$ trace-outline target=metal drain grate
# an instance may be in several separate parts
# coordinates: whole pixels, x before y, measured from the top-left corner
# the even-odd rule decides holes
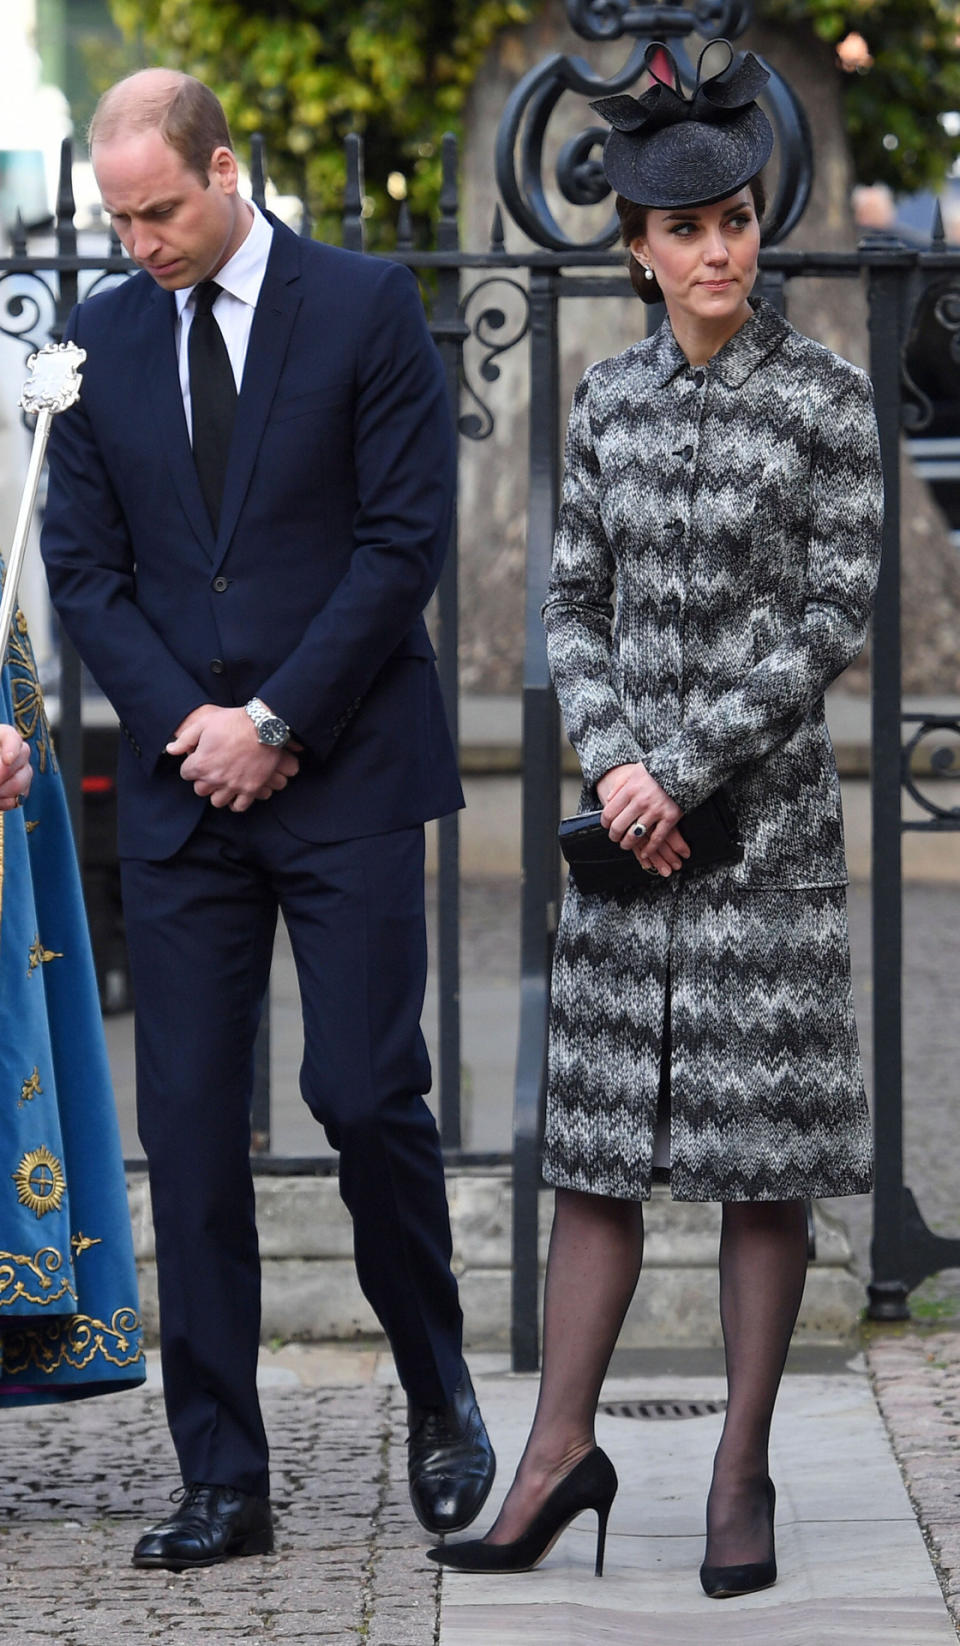
[[[632,1419],[665,1420],[685,1419],[717,1415],[726,1409],[726,1400],[676,1400],[669,1399],[654,1401],[626,1401],[603,1403],[599,1410],[606,1415]]]

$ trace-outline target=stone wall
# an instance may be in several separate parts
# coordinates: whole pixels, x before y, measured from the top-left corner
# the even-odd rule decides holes
[[[351,1340],[378,1336],[379,1327],[355,1280],[350,1220],[340,1200],[335,1179],[258,1177],[256,1185],[263,1281],[262,1340]],[[717,1253],[720,1207],[675,1203],[659,1188],[647,1209],[644,1272],[619,1341],[622,1347],[714,1346],[721,1341],[717,1305]],[[512,1204],[509,1172],[467,1170],[447,1174],[454,1243],[453,1265],[460,1283],[468,1348],[509,1349]],[[864,1300],[862,1288],[850,1269],[850,1248],[841,1224],[817,1209],[817,1260],[810,1271],[798,1328],[799,1341],[851,1341]],[[146,1176],[131,1179],[130,1196],[144,1320],[149,1341],[156,1341],[158,1326],[155,1259]],[[547,1190],[540,1199],[540,1264],[545,1264],[553,1197]]]

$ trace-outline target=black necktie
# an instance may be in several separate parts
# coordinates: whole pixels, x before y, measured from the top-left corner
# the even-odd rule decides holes
[[[215,281],[207,280],[198,284],[193,292],[194,314],[188,337],[188,350],[194,456],[201,488],[213,527],[217,530],[237,398],[235,379],[222,333],[211,309],[221,289]]]

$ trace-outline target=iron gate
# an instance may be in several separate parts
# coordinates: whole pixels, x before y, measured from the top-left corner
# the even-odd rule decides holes
[[[560,311],[569,299],[626,296],[630,289],[611,226],[579,245],[555,217],[545,174],[545,136],[552,111],[566,92],[594,97],[629,88],[641,74],[648,39],[670,38],[688,85],[696,76],[683,44],[689,32],[736,38],[748,21],[744,0],[710,0],[701,18],[674,4],[633,7],[624,0],[566,0],[571,24],[587,39],[634,38],[627,62],[614,79],[600,81],[581,59],[553,55],[524,78],[507,103],[497,140],[497,178],[505,208],[535,244],[520,255],[506,251],[501,208],[496,209],[487,250],[472,253],[459,245],[456,144],[443,138],[443,182],[433,250],[416,249],[406,208],[400,207],[395,258],[427,278],[430,327],[444,362],[451,409],[463,441],[487,438],[496,415],[465,363],[465,344],[480,352],[479,379],[495,381],[497,357],[525,343],[529,358],[529,506],[526,547],[523,688],[523,794],[520,1010],[512,1151],[480,1155],[461,1146],[459,824],[456,815],[439,823],[436,960],[439,988],[439,1121],[447,1165],[513,1164],[513,1276],[512,1329],[513,1367],[528,1371],[538,1365],[537,1216],[550,964],[559,898],[560,729],[539,614],[547,583],[560,477]],[[917,775],[917,752],[933,740],[932,772],[946,777],[953,761],[943,737],[960,737],[960,719],[901,714],[899,448],[903,429],[920,435],[934,417],[932,402],[906,369],[905,348],[921,302],[955,368],[960,367],[960,250],[946,246],[938,215],[928,248],[908,247],[889,237],[872,237],[851,253],[809,253],[778,246],[802,214],[811,180],[810,143],[803,112],[785,83],[774,75],[766,103],[779,135],[780,168],[761,264],[765,296],[783,307],[790,281],[807,277],[866,281],[870,354],[887,494],[883,561],[873,629],[872,772],[874,1059],[877,1162],[869,1312],[874,1319],[906,1319],[908,1294],[924,1277],[960,1263],[960,1239],[932,1235],[903,1176],[901,843],[904,830],[960,830],[960,808],[945,807]],[[70,143],[64,143],[52,249],[31,252],[25,231],[16,229],[10,256],[0,259],[0,333],[22,341],[25,355],[60,332],[76,299],[132,271],[116,238],[97,256],[78,251]],[[69,645],[62,646],[59,753],[76,832],[80,833],[82,703],[80,664]],[[458,537],[456,521],[436,605],[438,663],[452,731],[458,732]],[[570,205],[596,206],[607,192],[597,158],[604,131],[593,125],[560,149],[555,187]],[[271,1153],[268,1044],[260,1038],[254,1120],[257,1172],[333,1172],[336,1160],[283,1158]],[[342,243],[363,250],[363,192],[361,140],[348,138]],[[524,318],[510,330],[490,294],[500,281],[519,294]],[[264,203],[263,154],[255,139],[251,166],[254,198]],[[902,819],[905,788],[926,813],[919,822]]]

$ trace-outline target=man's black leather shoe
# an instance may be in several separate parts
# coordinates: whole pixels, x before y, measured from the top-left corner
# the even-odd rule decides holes
[[[484,1425],[466,1365],[450,1403],[442,1408],[420,1407],[408,1402],[408,1474],[411,1500],[420,1523],[431,1533],[455,1532],[469,1525],[479,1512],[492,1486],[497,1462]]]
[[[273,1527],[269,1501],[245,1494],[231,1487],[192,1483],[185,1488],[177,1509],[169,1519],[148,1531],[136,1543],[132,1565],[141,1568],[160,1568],[177,1571],[214,1565],[232,1557],[271,1553],[273,1549]]]

